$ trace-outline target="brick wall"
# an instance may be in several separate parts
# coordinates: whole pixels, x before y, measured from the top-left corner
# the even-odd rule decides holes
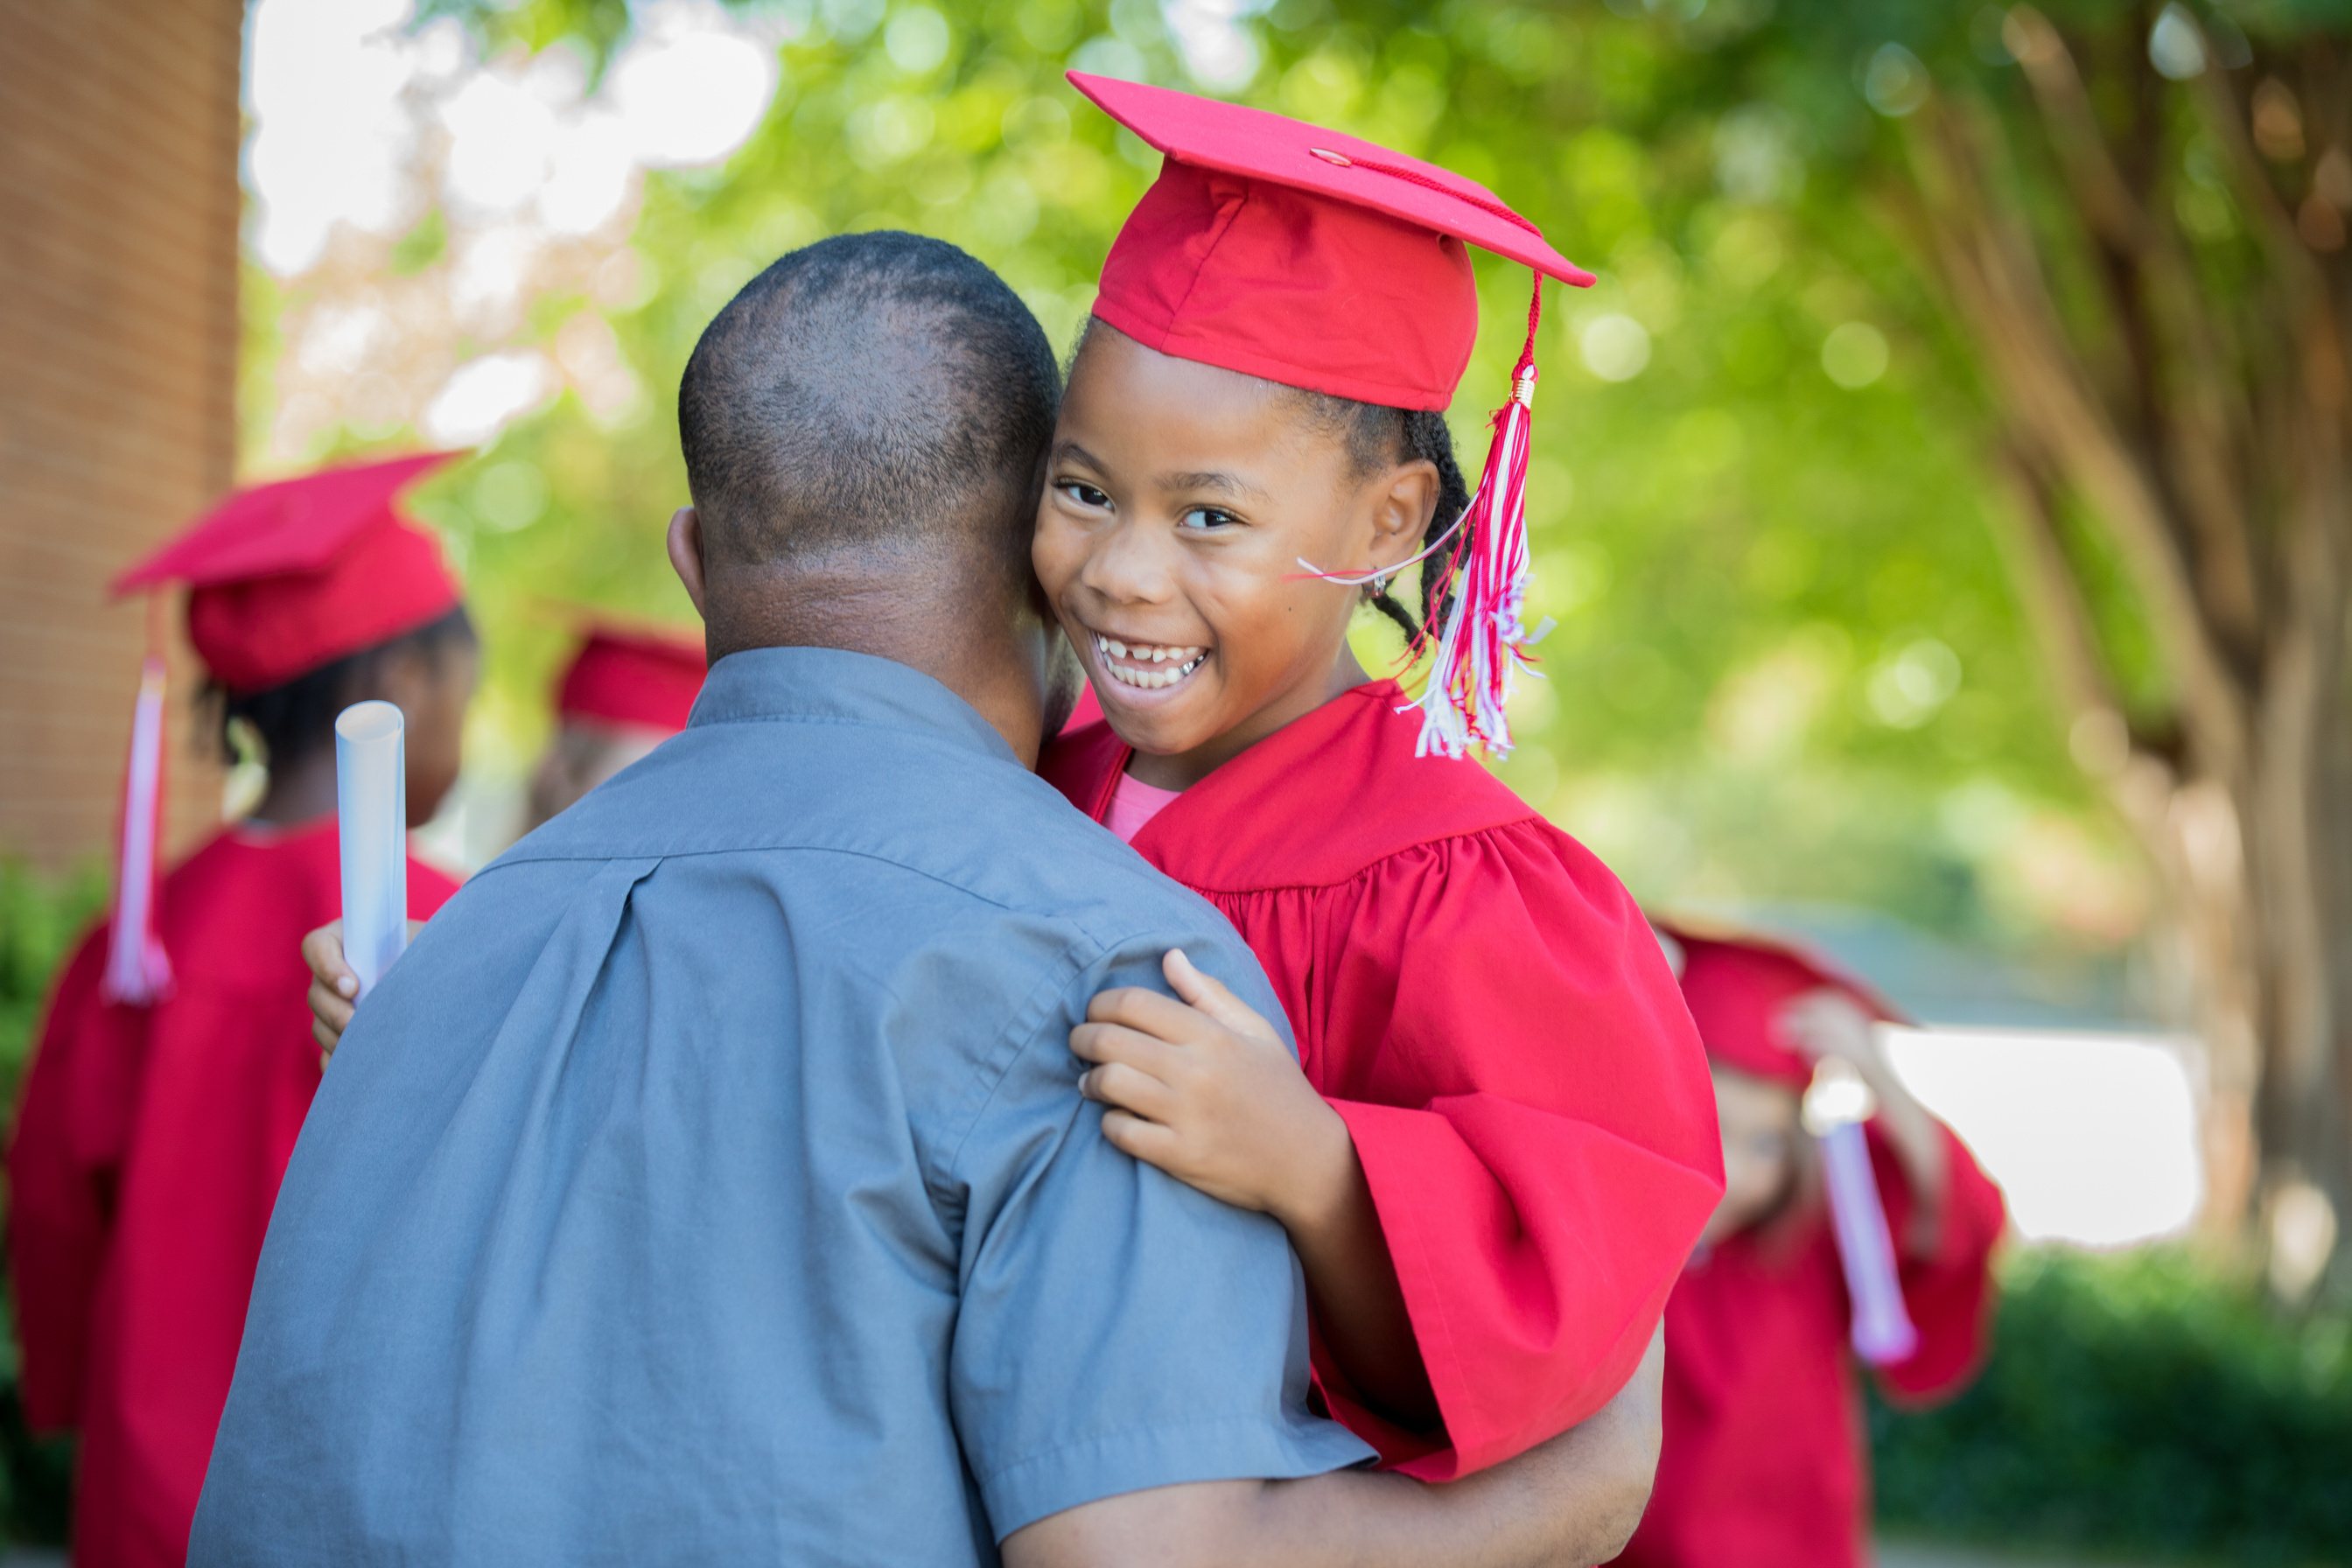
[[[104,854],[110,837],[144,633],[140,605],[109,605],[102,585],[114,572],[225,492],[233,479],[242,0],[0,0],[0,855],[23,855],[51,869]],[[194,668],[183,645],[174,646],[169,848],[181,853],[218,820],[220,774],[193,746],[187,720]]]

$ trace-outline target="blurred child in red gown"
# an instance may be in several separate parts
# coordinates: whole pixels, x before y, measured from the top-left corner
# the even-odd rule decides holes
[[[1671,1285],[1720,1191],[1705,1064],[1670,973],[1638,910],[1601,864],[1457,751],[1463,730],[1443,682],[1423,708],[1359,665],[1346,634],[1367,601],[1418,637],[1472,584],[1507,578],[1516,521],[1473,507],[1444,417],[1477,331],[1477,304],[1465,239],[1559,279],[1591,281],[1490,194],[1448,172],[1302,123],[1138,85],[1074,76],[1077,87],[1167,158],[1111,250],[1054,436],[1033,561],[1108,721],[1066,731],[1039,771],[1161,870],[1206,897],[1239,928],[1276,985],[1299,1047],[1296,1066],[1269,1028],[1171,954],[1168,978],[1192,1008],[1140,990],[1106,994],[1073,1040],[1116,1143],[1216,1197],[1273,1214],[1290,1232],[1308,1280],[1318,1384],[1329,1407],[1408,1475],[1442,1480],[1492,1464],[1582,1420],[1621,1389],[1650,1345]],[[1408,611],[1388,584],[1427,552],[1423,603]],[[1507,429],[1521,433],[1534,371],[1525,357]],[[1515,487],[1525,447],[1494,470]]]
[[[534,829],[684,729],[708,668],[699,636],[598,620],[584,629],[579,647],[559,681],[554,700],[556,729],[529,779],[525,830]]]
[[[1867,1458],[1855,1360],[1849,1348],[1851,1301],[1825,1205],[1816,1154],[1801,1121],[1801,1101],[1821,1061],[1845,1062],[1871,1090],[1878,1107],[1865,1131],[1894,1247],[1902,1298],[1919,1341],[1908,1358],[1874,1369],[1882,1389],[1900,1402],[1925,1402],[1958,1392],[1982,1363],[1993,1300],[1989,1262],[2005,1223],[2001,1195],[1956,1136],[1916,1102],[1885,1062],[1874,1025],[1893,1013],[1864,988],[1809,954],[1767,941],[1672,925],[1666,936],[1681,949],[1683,989],[1709,1056],[1723,1139],[1727,1193],[1668,1303],[1663,1449],[1651,1505],[1622,1563],[1647,1568],[1841,1568],[1867,1562]]]
[[[16,1288],[26,1415],[35,1428],[79,1432],[73,1559],[82,1568],[174,1568],[184,1561],[191,1522],[236,1356],[251,1281],[278,1186],[320,1075],[320,1058],[297,991],[300,934],[339,910],[332,721],[345,705],[372,698],[396,702],[406,719],[407,805],[413,825],[429,818],[457,774],[463,715],[476,679],[475,637],[436,542],[394,511],[394,497],[438,457],[331,471],[243,492],[120,580],[119,589],[189,583],[188,635],[207,670],[222,731],[260,744],[269,778],[262,803],[155,882],[152,857],[162,694],[155,663],[129,789],[127,853],[117,920],[82,941],[56,981],[8,1149],[10,1274]],[[455,889],[450,879],[413,859],[408,868],[411,912],[427,915]]]

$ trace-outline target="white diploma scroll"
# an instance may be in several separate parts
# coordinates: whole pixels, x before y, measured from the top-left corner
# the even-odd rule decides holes
[[[1903,1301],[1890,1231],[1874,1173],[1864,1126],[1870,1109],[1868,1089],[1845,1064],[1824,1062],[1805,1099],[1805,1123],[1818,1139],[1837,1247],[1852,1307],[1851,1340],[1856,1354],[1869,1365],[1883,1366],[1903,1362],[1916,1351],[1919,1337]]]
[[[363,701],[346,709],[336,720],[337,789],[344,954],[358,979],[361,996],[372,989],[403,951],[406,942],[404,728],[402,711],[391,702]]]

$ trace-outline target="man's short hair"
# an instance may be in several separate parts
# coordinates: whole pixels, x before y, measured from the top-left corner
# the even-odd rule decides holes
[[[983,264],[945,241],[887,230],[835,237],[785,255],[751,280],[708,326],[688,364],[680,388],[679,426],[689,485],[715,559],[734,563],[809,561],[837,550],[914,542],[951,532],[1025,543],[1061,390],[1057,366],[1043,329],[1010,288]]]

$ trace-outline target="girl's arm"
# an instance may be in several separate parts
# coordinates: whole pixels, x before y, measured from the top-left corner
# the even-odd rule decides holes
[[[1098,994],[1072,1037],[1073,1053],[1093,1065],[1082,1081],[1083,1093],[1107,1105],[1103,1131],[1113,1145],[1227,1204],[1268,1214],[1284,1226],[1299,1257],[1321,1342],[1358,1398],[1400,1426],[1425,1431],[1439,1426],[1440,1415],[1361,1164],[1345,1121],[1315,1092],[1273,1027],[1219,983],[1199,972],[1181,952],[1171,952],[1163,970],[1181,1002],[1141,988],[1119,988]]]
[[[1901,1167],[1913,1200],[1913,1222],[1905,1227],[1904,1248],[1916,1257],[1936,1252],[1950,1180],[1945,1135],[1932,1115],[1913,1097],[1892,1069],[1880,1046],[1874,1020],[1841,990],[1824,987],[1795,999],[1777,1015],[1774,1025],[1788,1042],[1814,1061],[1833,1057],[1852,1065],[1877,1100],[1879,1124]]]

